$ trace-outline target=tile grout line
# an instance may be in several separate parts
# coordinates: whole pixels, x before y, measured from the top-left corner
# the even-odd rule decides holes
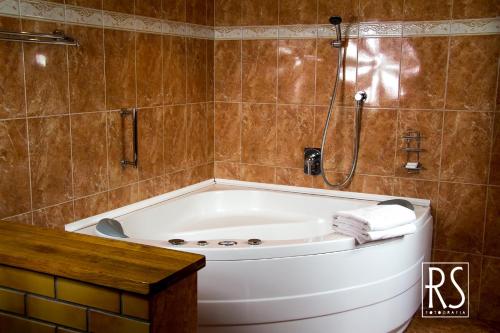
[[[398,85],[397,113],[396,128],[396,136],[395,151],[394,168],[393,172],[395,177],[397,176],[397,172],[401,166],[399,165],[398,154],[400,150],[399,144],[401,139],[402,133],[400,133],[400,124],[401,108],[400,110],[401,102],[401,83],[403,55],[403,51],[404,37],[399,38],[400,43],[399,54],[400,57],[399,62]],[[403,8],[405,8],[404,5],[405,1],[403,1]],[[394,187],[397,185],[393,184]]]
[[[139,118],[138,107],[138,89],[139,83],[137,70],[138,46],[138,42],[139,34],[136,22],[134,22],[133,37],[134,35],[134,61],[135,95],[135,99],[136,117]],[[136,179],[137,187],[135,190],[135,197],[137,201],[139,198],[139,186],[140,180],[141,171],[140,173],[141,165],[139,158],[138,161],[138,165],[136,165],[135,175]],[[133,2],[134,20],[136,17],[136,1]],[[134,192],[134,188],[132,188],[132,192]]]
[[[105,111],[105,133],[106,155],[106,208],[109,209],[109,197],[108,193],[110,186],[110,176],[109,153],[109,147],[110,149],[109,142],[110,142],[109,135],[109,128],[110,124],[109,119],[110,113],[107,111]],[[100,31],[102,39],[102,52],[103,66],[102,71],[103,69],[104,87],[104,108],[107,109],[108,100],[107,91],[107,78],[106,55],[106,46],[105,48],[106,36],[103,22]],[[103,8],[103,1],[101,1],[101,8]]]
[[[277,26],[278,31],[276,41],[276,99],[274,104],[275,116],[275,153],[277,157],[278,145],[278,133],[277,114],[279,106],[280,95],[279,90],[279,79],[280,73],[279,69],[280,63],[280,33],[279,29],[281,6],[281,1],[283,0],[278,0],[278,12],[277,16],[278,28]],[[276,166],[273,169],[273,183],[277,182]],[[276,164],[276,161],[273,162]],[[243,35],[242,38],[243,40]]]
[[[435,220],[436,230],[433,234],[433,246],[436,246],[436,244],[438,237],[439,226],[440,222],[438,218],[439,212],[439,203],[441,200],[441,194],[442,174],[442,169],[444,138],[445,126],[446,114],[447,113],[443,112],[442,117],[441,136],[440,145],[440,155],[439,164],[437,197],[436,208],[435,207],[436,215]],[[443,105],[443,109],[446,109],[447,101],[448,88],[449,68],[451,53],[451,38],[449,35],[447,43],[447,50],[446,71],[446,75],[444,85]],[[453,11],[453,4],[450,10]]]
[[[26,140],[28,163],[29,184],[30,202],[30,206],[31,224],[34,225],[34,217],[33,210],[34,212],[33,197],[33,178],[32,174],[30,141],[30,137],[28,113],[27,83],[26,76],[26,63],[25,44],[21,43],[21,54],[23,73],[23,85],[25,116],[24,120],[26,128]],[[19,10],[18,25],[22,28],[22,22],[20,14],[20,0],[19,1]]]
[[[69,129],[70,151],[71,178],[71,184],[72,196],[71,194],[72,202],[72,220],[74,221],[76,217],[75,212],[75,175],[74,177],[75,169],[75,163],[74,159],[73,152],[72,120],[71,105],[72,101],[71,97],[70,80],[70,70],[69,55],[70,51],[68,46],[65,46],[66,64],[67,73],[66,74],[67,86],[66,84],[67,92],[67,97],[66,101],[67,101]],[[65,18],[64,22],[66,22],[66,6],[64,6],[64,16]],[[64,23],[63,25],[66,31],[66,24]]]

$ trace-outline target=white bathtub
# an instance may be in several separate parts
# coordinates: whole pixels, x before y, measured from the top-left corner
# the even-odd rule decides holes
[[[331,227],[334,211],[372,205],[392,197],[218,180],[206,182],[67,225],[67,230],[96,235],[95,225],[102,217],[113,218],[121,222],[130,241],[204,254],[207,259],[207,266],[199,272],[199,332],[277,332],[281,333],[326,332],[402,332],[420,304],[421,262],[430,260],[432,221],[428,200],[408,199],[416,206],[417,220],[417,233],[405,237],[356,246],[353,238],[334,233]],[[180,237],[187,242],[180,246],[172,246],[167,240]],[[248,245],[247,240],[256,238],[262,240],[261,245]],[[218,245],[222,241],[236,241],[234,246]],[[196,245],[199,240],[208,241],[206,246]]]

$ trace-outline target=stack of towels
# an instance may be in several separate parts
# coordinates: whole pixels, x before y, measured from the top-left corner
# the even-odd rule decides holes
[[[378,205],[370,206],[348,211],[340,211],[335,214],[333,226],[335,231],[355,238],[361,244],[368,242],[396,237],[413,233],[417,230],[414,224],[416,217],[414,210],[396,204],[394,205]]]

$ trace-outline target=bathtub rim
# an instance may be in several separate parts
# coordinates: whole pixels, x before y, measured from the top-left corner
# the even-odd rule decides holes
[[[311,188],[272,184],[241,181],[215,178],[204,181],[173,191],[112,210],[67,224],[64,227],[65,231],[74,232],[94,225],[101,219],[111,215],[116,216],[124,215],[166,201],[188,195],[193,192],[203,190],[215,185],[224,185],[244,188],[276,191],[300,194],[307,194],[348,199],[375,201],[381,201],[399,198],[403,198],[415,205],[426,207],[430,207],[430,200],[395,196],[342,191]]]

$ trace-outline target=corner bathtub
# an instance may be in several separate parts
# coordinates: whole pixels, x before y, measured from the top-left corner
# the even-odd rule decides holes
[[[307,333],[344,332],[398,332],[403,331],[420,305],[421,262],[430,260],[432,224],[428,200],[408,199],[416,206],[417,233],[403,237],[356,246],[353,238],[332,232],[332,216],[336,211],[372,205],[392,197],[239,182],[217,180],[205,182],[67,225],[67,230],[106,237],[95,230],[95,224],[104,217],[120,221],[130,241],[202,254],[207,258],[207,267],[200,271],[198,281],[199,331],[213,333],[240,332]],[[172,246],[167,240],[176,238],[185,239],[185,245]],[[261,245],[248,245],[248,239],[261,239]],[[237,242],[233,246],[218,245],[223,241]],[[197,241],[207,241],[209,245],[199,246]]]

